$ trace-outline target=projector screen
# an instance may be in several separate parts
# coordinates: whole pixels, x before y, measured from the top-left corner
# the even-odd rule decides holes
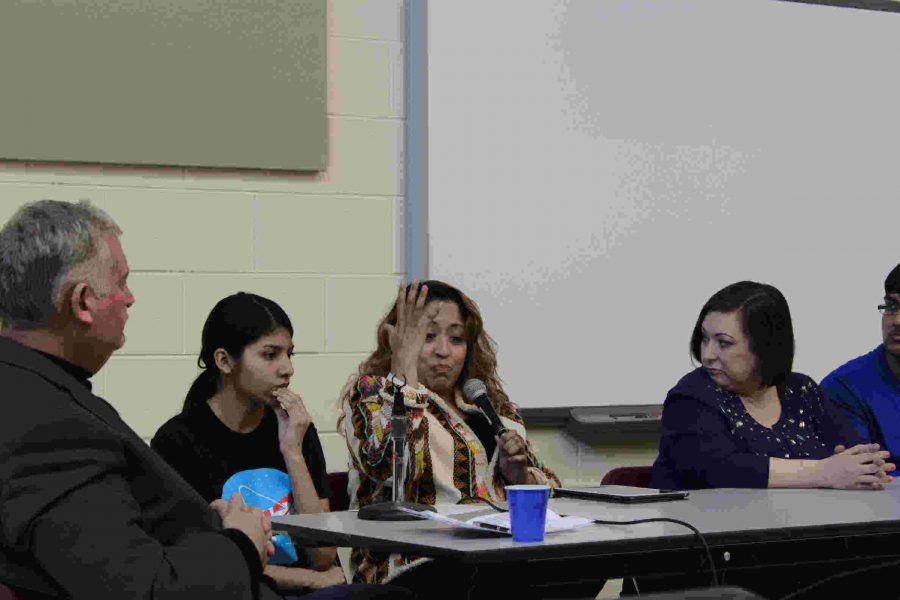
[[[773,284],[785,294],[792,312],[796,342],[794,369],[819,380],[834,367],[880,344],[879,304],[885,276],[900,259],[900,14],[769,0],[439,0],[428,3],[428,132],[427,203],[429,276],[456,284],[481,305],[487,330],[498,342],[500,374],[513,401],[526,408],[660,403],[676,381],[693,367],[687,346],[702,303],[726,284],[747,279]]]

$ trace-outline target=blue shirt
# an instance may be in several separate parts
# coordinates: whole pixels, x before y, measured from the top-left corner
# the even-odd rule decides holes
[[[849,422],[865,440],[878,443],[895,457],[900,456],[900,382],[890,369],[883,345],[879,345],[873,351],[850,361],[839,367],[823,379],[821,385],[827,395],[845,415]]]
[[[793,459],[823,459],[832,455],[837,444],[849,447],[861,441],[855,431],[812,379],[799,373],[791,373],[786,383],[778,389],[781,408],[779,420],[770,428],[761,425],[747,412],[739,396],[718,386],[701,367],[681,379],[667,395],[663,409],[660,451],[651,471],[650,487],[666,489],[731,488],[764,488],[768,486],[769,457]]]

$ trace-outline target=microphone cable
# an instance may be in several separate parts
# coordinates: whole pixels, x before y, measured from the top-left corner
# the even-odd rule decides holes
[[[693,532],[696,539],[699,539],[704,549],[706,558],[708,562],[713,586],[719,586],[718,576],[709,546],[702,533],[694,526],[686,522],[677,519],[662,517],[656,517],[627,521],[610,521],[590,518],[594,523],[608,525],[632,525],[657,522],[667,522],[679,525],[689,529]]]
[[[496,504],[487,498],[480,496],[476,496],[464,495],[457,503],[457,505],[461,505],[470,504],[476,502],[482,502],[487,504],[497,512],[509,512],[508,508],[504,508]]]
[[[702,533],[694,526],[686,522],[677,519],[661,517],[650,518],[627,521],[612,521],[590,518],[595,524],[614,525],[632,525],[657,522],[667,522],[676,524],[691,530],[694,534],[695,538],[700,541],[704,549],[706,558],[708,562],[713,586],[719,586],[719,581],[718,576],[709,546]],[[499,506],[488,499],[480,496],[464,496],[457,504],[467,503],[471,501],[479,502],[483,502],[491,506],[495,510],[499,512],[508,512],[508,510]],[[634,586],[637,587],[636,581]],[[784,600],[790,600],[786,598]]]

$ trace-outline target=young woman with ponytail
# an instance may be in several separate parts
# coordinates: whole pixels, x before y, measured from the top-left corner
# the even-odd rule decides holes
[[[289,505],[293,513],[316,513],[329,510],[327,476],[324,456],[315,426],[300,396],[287,387],[292,376],[293,328],[287,315],[277,303],[256,295],[242,292],[224,298],[215,305],[204,324],[198,365],[203,369],[189,389],[181,412],[163,425],[152,439],[151,446],[165,459],[209,502],[223,496],[223,488],[239,480],[242,496],[267,493],[258,485],[250,484],[241,477],[267,477],[275,471],[274,478],[289,482],[288,497],[274,498],[274,513]],[[343,571],[336,565],[334,548],[312,548],[289,551],[290,564],[269,564],[265,571],[284,591],[322,588],[344,582]]]

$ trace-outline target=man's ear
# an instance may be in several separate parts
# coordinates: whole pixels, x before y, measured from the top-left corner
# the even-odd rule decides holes
[[[89,325],[93,323],[93,313],[89,303],[90,288],[86,282],[80,282],[73,287],[68,297],[69,304],[73,315],[79,322]]]
[[[223,348],[219,348],[214,351],[213,357],[216,365],[220,372],[226,375],[231,373],[234,367],[234,363],[229,353]]]

